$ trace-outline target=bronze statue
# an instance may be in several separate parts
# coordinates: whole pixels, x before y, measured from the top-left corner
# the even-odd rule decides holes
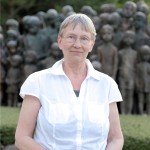
[[[6,73],[7,69],[6,71],[6,66],[7,62],[6,55],[4,48],[4,40],[3,42],[4,38],[2,33],[0,33],[0,105],[2,105],[2,103],[4,96],[4,87],[5,83]]]
[[[9,67],[6,77],[7,91],[6,89],[7,95],[7,100],[8,106],[17,106],[19,95],[18,96],[21,80],[22,82],[22,76],[21,65],[20,65],[22,61],[22,57],[20,55],[16,54],[12,56],[11,55],[10,62],[11,66]]]
[[[92,16],[93,17],[97,15],[97,13],[92,7],[88,5],[85,5],[81,7],[80,12],[81,13],[85,14],[91,18],[92,20]]]
[[[117,48],[118,50],[120,47],[121,41],[123,36],[123,32],[121,31],[121,27],[122,19],[119,13],[117,12],[112,12],[114,13],[110,13],[109,18],[109,23],[113,28],[114,30],[113,43]]]
[[[131,1],[127,1],[124,5],[122,9],[122,24],[121,29],[123,32],[127,30],[133,30],[133,16],[136,12],[137,8],[136,3],[135,3]]]
[[[33,50],[35,51],[37,55],[37,59],[39,59],[40,60],[45,58],[49,53],[49,49],[50,41],[48,41],[48,37],[41,32],[41,22],[37,16],[30,16],[28,21],[28,25],[29,27],[28,32],[24,38],[23,43],[24,51]]]
[[[137,62],[137,53],[133,48],[132,50],[132,45],[134,41],[135,34],[134,31],[128,30],[124,33],[123,40],[124,47],[118,51],[118,77],[119,87],[122,94],[123,100],[124,100],[121,104],[121,113],[124,114],[130,114],[132,113],[133,103],[133,99],[135,87],[135,69]]]
[[[109,75],[113,78],[114,78],[115,80],[116,76],[118,61],[118,53],[117,49],[112,42],[113,34],[114,34],[113,29],[110,25],[104,25],[101,30],[101,36],[103,41],[102,45],[98,47],[97,51],[98,59],[101,63],[102,64],[101,69],[101,71]]]
[[[7,30],[14,30],[18,32],[19,34],[19,22],[15,19],[11,18],[13,19],[7,19],[6,24]]]
[[[51,45],[50,52],[49,56],[45,58],[45,59],[40,62],[41,69],[45,69],[51,67],[52,67],[53,64],[61,58],[62,58],[62,54],[61,50],[60,50],[57,42],[55,42]]]
[[[99,10],[100,14],[103,13],[112,13],[116,11],[116,6],[114,4],[110,3],[105,3],[107,4],[103,4],[101,5]]]
[[[138,12],[140,11],[136,12],[133,18],[133,22],[135,30],[135,34],[136,33],[134,45],[133,44],[134,49],[138,51],[141,46],[144,45],[149,45],[150,47],[149,39],[148,34],[147,36],[145,29],[146,31],[146,26],[147,22],[145,14],[142,12]]]
[[[49,9],[46,13],[46,25],[47,23],[46,29],[45,27],[42,31],[42,34],[46,35],[48,37],[48,41],[49,43],[53,42],[52,43],[57,41],[58,29],[58,24],[56,23],[60,23],[56,21],[58,21],[58,12],[54,9],[50,8],[52,9]],[[50,48],[50,45],[49,46]]]
[[[137,63],[136,72],[136,88],[138,96],[138,100],[139,112],[140,114],[144,114],[144,106],[146,103],[146,112],[149,116],[150,114],[150,47],[148,45],[144,45],[140,48],[139,52],[140,60],[138,64]]]
[[[24,80],[32,73],[36,71],[38,71],[37,60],[37,56],[36,52],[32,50],[29,50],[24,53],[24,58],[23,73],[24,79],[22,80]]]

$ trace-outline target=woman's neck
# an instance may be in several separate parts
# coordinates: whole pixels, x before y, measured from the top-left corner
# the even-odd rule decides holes
[[[81,63],[83,62],[79,63],[68,63],[64,61],[63,65],[63,69],[67,76],[68,75],[70,74],[75,75],[85,75],[87,73],[87,69],[86,62]]]
[[[63,65],[63,69],[65,73],[70,80],[72,84],[74,90],[80,90],[81,85],[85,78],[86,78],[87,72],[87,68],[86,63],[79,64],[75,64],[67,63],[64,61]]]

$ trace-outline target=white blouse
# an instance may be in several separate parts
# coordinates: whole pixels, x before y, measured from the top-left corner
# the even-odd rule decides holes
[[[41,106],[38,116],[37,121],[37,125],[35,129],[34,137],[35,141],[41,145],[47,150],[105,150],[107,143],[107,138],[109,130],[109,103],[120,101],[122,101],[122,98],[120,92],[116,83],[112,78],[105,74],[99,72],[95,70],[89,60],[87,60],[88,72],[86,79],[83,82],[81,86],[79,97],[76,97],[71,83],[69,79],[65,74],[62,68],[63,59],[54,64],[51,68],[36,72],[30,75],[26,80],[22,86],[20,92],[21,97],[24,98],[25,95],[31,95],[36,97],[40,100]]]

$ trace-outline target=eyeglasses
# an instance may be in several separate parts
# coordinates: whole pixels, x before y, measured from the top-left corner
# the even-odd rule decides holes
[[[61,37],[65,38],[68,43],[75,43],[77,39],[78,39],[76,35],[66,35],[68,36],[63,36]],[[81,36],[79,39],[81,44],[84,44],[82,45],[87,44],[92,40],[90,38],[85,36]]]

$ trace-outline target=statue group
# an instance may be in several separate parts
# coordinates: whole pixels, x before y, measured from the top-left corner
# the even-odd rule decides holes
[[[55,62],[63,57],[57,43],[57,38],[59,27],[62,21],[68,16],[75,13],[83,13],[89,16],[93,20],[97,33],[96,41],[93,50],[88,57],[91,61],[95,69],[107,74],[117,81],[120,90],[124,101],[118,104],[120,113],[125,114],[146,114],[150,115],[150,26],[148,23],[148,16],[150,13],[150,8],[143,0],[136,3],[130,1],[126,1],[122,8],[118,8],[113,4],[104,4],[100,6],[98,12],[94,10],[91,6],[86,5],[81,8],[79,12],[75,12],[74,8],[70,5],[65,5],[60,13],[51,7],[47,12],[42,11],[38,12],[34,15],[30,15],[24,16],[19,22],[15,19],[8,19],[6,22],[6,32],[0,25],[0,58],[1,85],[0,92],[0,104],[15,107],[22,103],[18,94],[21,85],[28,76],[32,73],[52,66]]]

